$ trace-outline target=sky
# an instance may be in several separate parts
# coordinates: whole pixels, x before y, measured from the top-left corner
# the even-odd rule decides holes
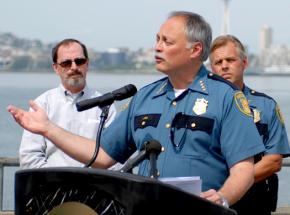
[[[84,0],[80,1],[74,0],[0,0],[0,33],[9,32],[19,37],[29,39],[38,39],[45,43],[57,42],[65,38],[74,38],[78,39],[84,43],[90,48],[100,51],[104,51],[109,48],[122,47],[127,47],[132,50],[136,50],[140,48],[149,48],[154,47],[155,39],[160,26],[165,20],[170,11],[179,10],[191,11],[202,15],[211,25],[213,32],[213,38],[221,34],[223,15],[223,0]],[[251,53],[259,53],[259,33],[262,26],[270,26],[273,30],[273,43],[276,45],[290,45],[290,29],[288,23],[290,19],[290,0],[230,0],[229,4],[230,16],[230,33],[238,37],[248,48]]]

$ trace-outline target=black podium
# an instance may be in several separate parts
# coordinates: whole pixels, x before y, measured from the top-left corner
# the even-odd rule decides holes
[[[47,168],[17,171],[15,175],[15,215],[35,215],[56,214],[51,212],[55,208],[64,204],[74,202],[84,205],[94,211],[94,214],[111,215],[146,215],[159,214],[163,215],[176,214],[181,214],[232,215],[236,214],[233,210],[222,207],[199,197],[182,191],[178,188],[163,183],[158,180],[131,174],[107,170],[84,168],[70,168]]]

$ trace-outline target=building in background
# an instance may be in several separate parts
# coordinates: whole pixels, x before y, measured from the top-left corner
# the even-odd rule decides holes
[[[268,49],[271,49],[273,37],[272,27],[271,29],[269,26],[263,26],[260,31],[260,49],[262,52]]]
[[[264,73],[270,73],[274,74],[277,73],[281,74],[286,73],[290,73],[290,51],[289,46],[283,45],[274,45],[273,40],[273,31],[271,27],[267,26],[263,26],[260,31],[260,35],[259,39],[260,45],[260,67]]]

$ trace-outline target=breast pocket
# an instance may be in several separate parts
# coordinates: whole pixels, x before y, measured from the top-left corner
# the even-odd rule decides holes
[[[161,114],[145,114],[143,115],[135,116],[134,121],[134,130],[136,131],[138,129],[143,129],[150,126],[153,127],[157,127],[158,124],[161,116]]]
[[[197,116],[188,115],[181,113],[177,113],[172,122],[170,134],[170,138],[176,150],[181,152],[184,156],[202,157],[206,156],[209,146],[214,125],[214,119],[208,118],[209,117]]]

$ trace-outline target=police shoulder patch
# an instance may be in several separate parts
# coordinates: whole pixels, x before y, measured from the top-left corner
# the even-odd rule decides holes
[[[248,101],[245,96],[241,91],[237,91],[239,92],[236,92],[234,96],[235,102],[239,110],[246,115],[251,116],[252,116],[252,114],[249,106]]]
[[[277,116],[280,122],[284,125],[285,123],[284,118],[281,112],[279,105],[277,104],[275,109],[276,111]]]
[[[120,108],[120,112],[121,112],[127,109],[129,106],[131,102],[132,98],[129,98],[128,101],[129,102],[127,102]]]

